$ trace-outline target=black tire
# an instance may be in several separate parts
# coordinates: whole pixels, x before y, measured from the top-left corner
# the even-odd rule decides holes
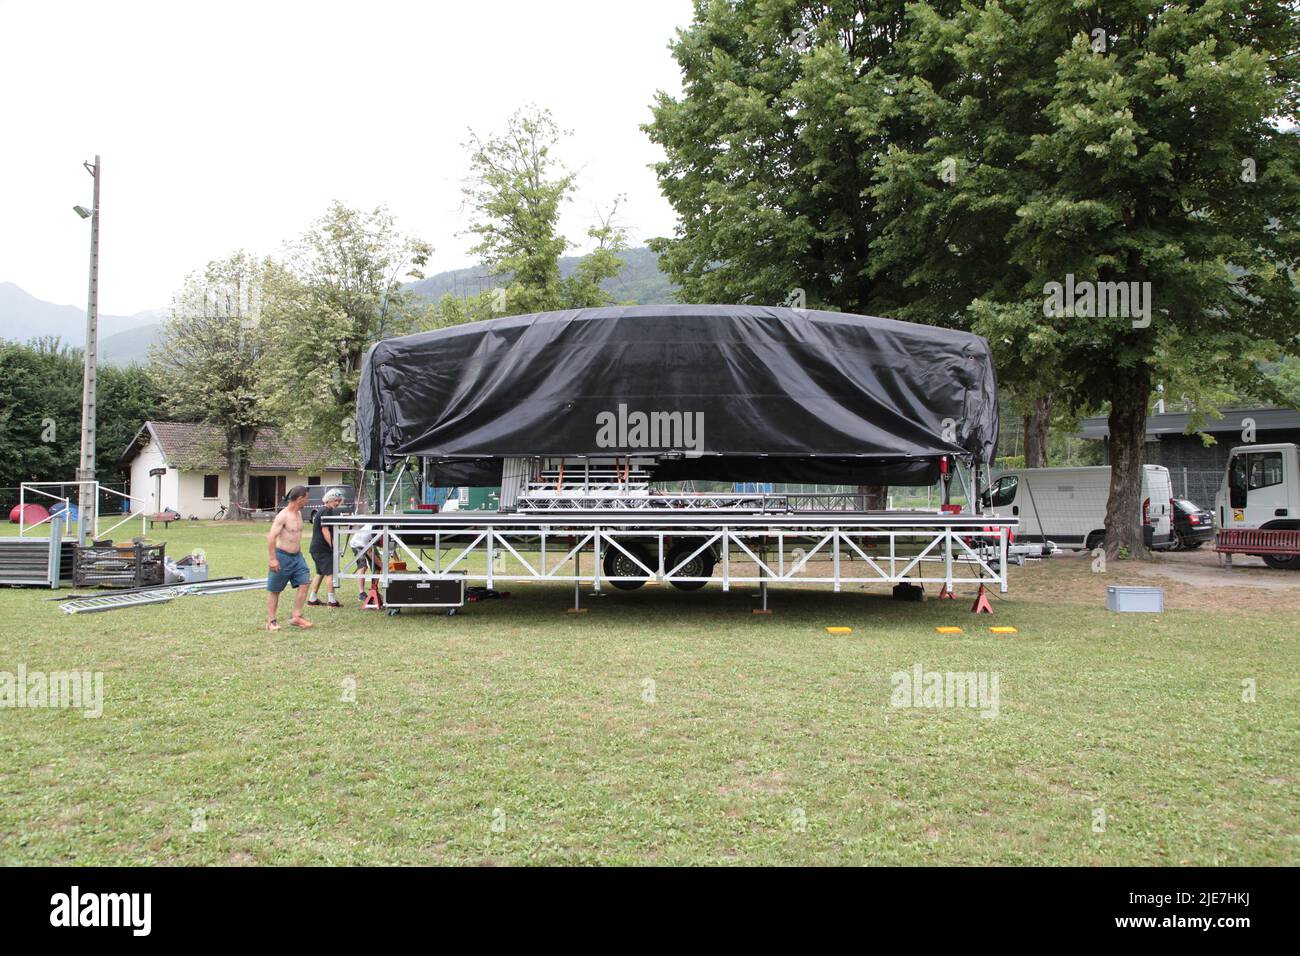
[[[692,577],[711,577],[716,561],[711,548],[705,548],[677,573]],[[666,570],[671,570],[699,547],[699,541],[688,541],[673,545],[666,558]],[[673,579],[669,582],[677,589],[688,592],[699,590],[706,585],[707,581],[681,581]]]
[[[606,546],[602,562],[605,578],[626,577],[644,573],[618,547]],[[626,543],[621,546],[647,567],[653,567],[652,562],[647,552],[640,544]],[[642,577],[635,580],[610,580],[609,583],[616,589],[627,591],[635,590],[643,586],[649,578]]]
[[[1261,555],[1262,559],[1268,567],[1277,570],[1300,570],[1300,556],[1289,556]]]

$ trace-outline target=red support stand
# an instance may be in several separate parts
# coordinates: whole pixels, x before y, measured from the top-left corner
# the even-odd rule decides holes
[[[986,590],[984,586],[980,584],[978,595],[971,609],[971,613],[983,613],[992,614],[992,608],[988,598]]]

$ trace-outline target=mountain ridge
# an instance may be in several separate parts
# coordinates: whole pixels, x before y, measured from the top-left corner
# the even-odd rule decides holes
[[[13,282],[0,281],[0,340],[21,341],[52,336],[71,347],[82,348],[85,338],[85,308],[46,302],[31,295]],[[123,365],[147,362],[149,346],[159,340],[166,309],[153,309],[130,316],[99,315],[99,359],[106,364]],[[658,256],[645,246],[622,251],[624,266],[618,275],[601,284],[603,289],[617,301],[638,304],[673,303],[675,286],[659,267]],[[446,271],[403,285],[422,300],[434,304],[445,295],[470,296],[505,283],[503,279],[492,277],[483,266],[472,266]],[[571,275],[583,257],[578,255],[560,258],[561,277]]]

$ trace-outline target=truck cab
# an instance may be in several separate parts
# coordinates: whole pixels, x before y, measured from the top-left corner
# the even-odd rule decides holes
[[[1300,449],[1292,443],[1247,445],[1233,448],[1215,502],[1215,518],[1220,531],[1300,531]],[[1284,554],[1271,557],[1260,553],[1271,567],[1300,568],[1300,558]]]
[[[1220,528],[1263,529],[1300,529],[1300,482],[1297,478],[1297,446],[1293,444],[1244,445],[1233,449],[1215,502],[1216,517]]]

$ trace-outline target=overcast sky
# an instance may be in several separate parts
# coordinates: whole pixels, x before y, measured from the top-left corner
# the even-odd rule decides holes
[[[43,300],[85,306],[89,228],[70,207],[90,204],[91,180],[80,163],[102,153],[101,312],[120,315],[165,306],[185,274],[238,248],[269,254],[298,234],[336,198],[358,207],[386,203],[404,228],[435,244],[429,273],[470,264],[460,188],[466,174],[465,131],[495,132],[517,107],[531,103],[551,109],[560,125],[575,132],[561,155],[581,176],[562,225],[570,239],[581,240],[597,208],[626,193],[621,219],[634,244],[671,231],[674,218],[648,167],[660,154],[640,130],[655,90],[679,91],[679,73],[666,47],[675,30],[690,21],[690,0],[479,0],[473,3],[325,2],[81,2],[0,0],[0,281],[12,281]]]

